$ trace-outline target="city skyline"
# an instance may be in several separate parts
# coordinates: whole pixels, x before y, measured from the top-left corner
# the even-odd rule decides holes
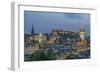
[[[28,11],[24,11],[24,60],[25,62],[32,61],[56,60],[60,60],[77,59],[89,59],[91,57],[90,52],[90,33],[90,14],[84,13],[70,13],[54,12],[50,12]]]
[[[34,27],[34,32],[37,33],[41,33],[39,32],[43,33],[47,33],[51,32],[52,29],[62,29],[66,31],[68,31],[79,32],[81,24],[82,25],[83,25],[86,32],[86,36],[87,34],[89,37],[90,33],[90,14],[84,13],[66,13],[52,12],[40,12],[28,11],[24,11],[24,33],[27,34],[31,34],[32,24]]]

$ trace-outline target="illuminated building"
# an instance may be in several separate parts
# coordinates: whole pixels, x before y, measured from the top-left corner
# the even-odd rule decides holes
[[[85,31],[83,26],[82,24],[80,30],[79,34],[82,46],[84,44],[85,38]]]

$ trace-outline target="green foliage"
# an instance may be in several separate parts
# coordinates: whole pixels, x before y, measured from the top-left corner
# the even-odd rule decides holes
[[[55,60],[56,59],[56,55],[52,49],[48,49],[47,54],[46,52],[47,57],[47,60]]]
[[[30,58],[31,61],[36,61],[49,60],[55,60],[56,58],[56,54],[52,51],[54,50],[49,49],[46,51],[42,49],[42,50],[37,51],[32,54]]]

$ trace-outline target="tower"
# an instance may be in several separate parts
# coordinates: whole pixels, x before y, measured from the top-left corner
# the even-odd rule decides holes
[[[83,25],[81,25],[79,34],[81,41],[82,46],[85,40],[85,31]]]
[[[38,41],[40,45],[41,44],[43,40],[43,36],[42,33],[39,33]]]
[[[41,44],[45,41],[46,41],[46,36],[45,36],[41,33],[39,33],[38,37],[38,41],[40,45]]]
[[[35,34],[34,33],[34,25],[32,25],[31,35]]]

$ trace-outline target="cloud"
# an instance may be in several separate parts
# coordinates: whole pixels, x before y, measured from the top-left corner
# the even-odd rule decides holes
[[[90,23],[90,14],[82,13],[64,13],[65,18],[68,23],[76,25],[79,24],[89,25]]]
[[[24,16],[25,14],[24,18],[25,28],[25,33],[30,33],[32,24],[34,24],[35,32],[50,32],[52,29],[59,28],[66,30],[79,31],[80,27],[81,23],[82,24],[87,28],[84,28],[88,31],[86,32],[91,32],[89,31],[90,27],[90,15],[85,13],[65,13],[51,12],[39,12],[25,11]]]

